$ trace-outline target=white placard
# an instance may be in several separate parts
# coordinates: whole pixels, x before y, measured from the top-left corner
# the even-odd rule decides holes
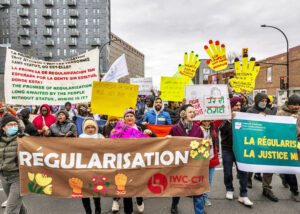
[[[90,102],[93,81],[99,81],[99,49],[94,49],[84,54],[77,56],[65,61],[59,61],[55,62],[38,60],[30,58],[19,52],[7,48],[6,54],[5,71],[5,100],[7,104],[32,105],[41,105],[45,103],[51,105],[62,105],[68,101],[74,104],[75,103]]]
[[[212,84],[210,85],[185,85],[185,96],[187,104],[193,104],[196,114],[195,120],[208,120],[227,119],[231,119],[231,111],[227,85]]]
[[[152,95],[151,90],[153,88],[152,77],[148,77],[144,78],[130,78],[130,84],[134,84],[139,85],[139,95]]]

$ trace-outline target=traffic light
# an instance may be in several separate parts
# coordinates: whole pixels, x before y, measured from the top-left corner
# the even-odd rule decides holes
[[[285,77],[284,76],[280,76],[280,88],[281,90],[285,90],[286,88],[286,86],[284,82],[285,82]]]

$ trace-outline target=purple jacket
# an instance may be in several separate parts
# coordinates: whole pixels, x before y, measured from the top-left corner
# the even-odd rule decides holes
[[[193,123],[193,126],[188,135],[186,133],[182,123],[181,122],[180,120],[177,124],[172,127],[169,133],[169,135],[174,136],[185,136],[194,137],[203,138],[204,136],[204,135],[199,125],[195,123]],[[186,135],[183,134],[178,126],[180,126],[182,128],[183,132],[185,132]]]

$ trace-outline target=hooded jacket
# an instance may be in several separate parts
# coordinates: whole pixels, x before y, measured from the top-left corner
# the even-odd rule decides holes
[[[43,104],[42,106],[41,104],[40,110],[40,114],[33,120],[32,124],[36,126],[38,130],[41,130],[43,127],[45,125],[49,127],[57,121],[56,117],[52,115],[51,114],[49,105],[45,104]],[[44,125],[43,118],[43,117],[41,113],[41,109],[42,107],[46,107],[48,111],[47,115],[44,118],[45,123]]]
[[[31,111],[27,108],[24,109],[20,111],[22,112],[20,112],[23,118],[23,120],[22,120],[25,126],[25,128],[24,133],[27,134],[31,136],[38,136],[39,134],[37,130],[37,127],[34,125],[29,121],[30,112]]]
[[[153,97],[155,96],[149,95],[145,100],[145,105],[142,106],[138,111],[136,115],[137,115],[136,118],[139,123],[143,121],[143,120],[142,116],[146,114],[148,111],[152,110],[155,98]],[[150,100],[152,104],[152,107],[148,107],[146,104],[147,99],[148,100]]]
[[[144,118],[143,122],[148,122],[149,124],[156,125],[172,125],[171,118],[170,119],[170,114],[168,112],[162,111],[164,110],[164,106],[162,103],[162,108],[158,111],[156,111],[155,106],[154,104],[153,106],[153,110],[147,112]],[[155,104],[156,99],[160,99],[158,98],[156,98],[154,102]]]
[[[268,105],[270,101],[267,95],[262,93],[258,93],[255,97],[255,104],[245,112],[250,113],[258,114],[263,112],[264,113],[268,115],[272,115],[272,111],[267,107],[266,108],[263,109],[258,106],[258,104],[261,100],[265,99],[269,100],[267,101],[267,105],[268,107]]]
[[[296,132],[297,130],[296,134],[297,132],[297,138],[299,142],[300,140],[300,112],[298,111],[296,111],[296,112],[289,109],[287,105],[288,104],[284,104],[281,108],[281,110],[277,112],[277,114],[275,115],[282,116],[290,116],[294,114],[298,115],[297,124],[296,122],[297,127]]]

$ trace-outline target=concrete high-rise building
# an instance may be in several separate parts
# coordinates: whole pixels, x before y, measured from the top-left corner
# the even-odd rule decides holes
[[[44,60],[55,61],[69,58],[86,52],[110,40],[110,0],[0,0],[0,47],[7,46],[15,50],[26,54],[32,57]],[[105,46],[101,53],[101,63],[104,73],[108,69],[109,61],[109,46]],[[0,67],[0,73],[4,72],[3,58]]]

